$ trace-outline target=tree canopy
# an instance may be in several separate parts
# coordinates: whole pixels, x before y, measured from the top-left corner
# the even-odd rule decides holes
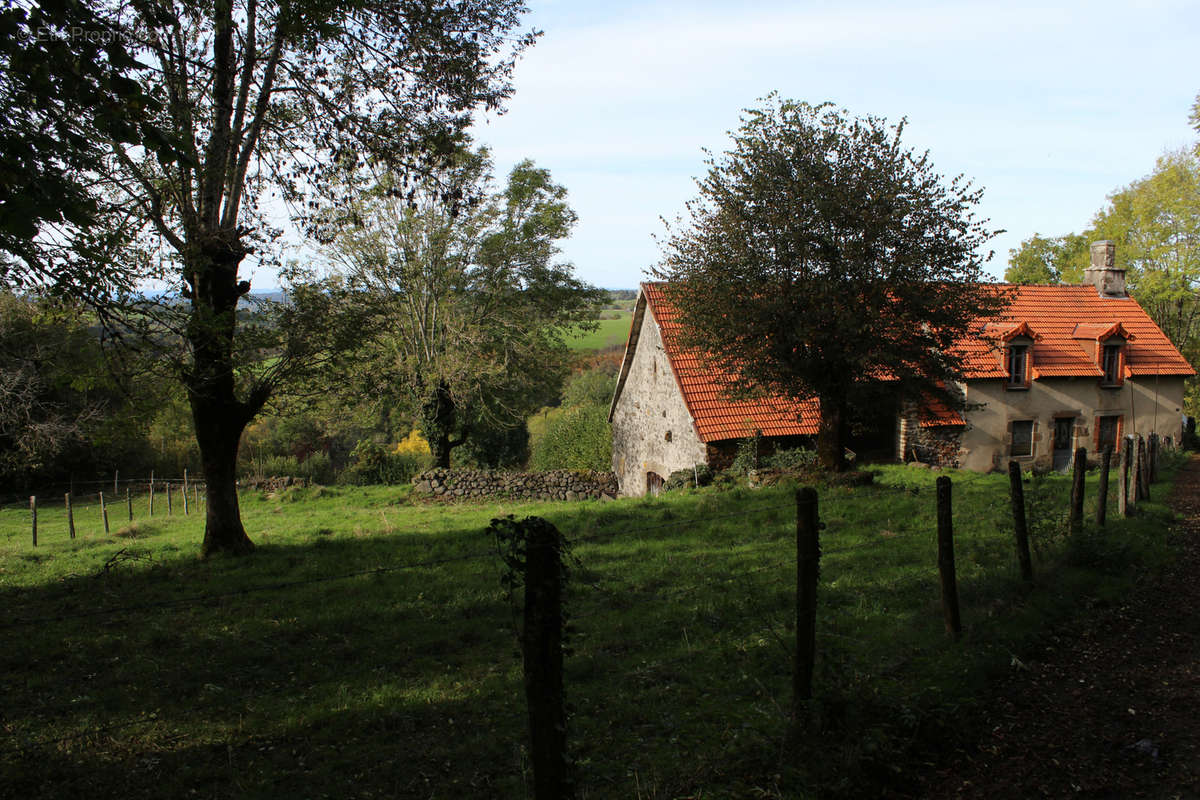
[[[146,69],[133,71],[142,93],[153,100],[137,141],[99,127],[86,141],[64,138],[64,159],[87,161],[86,190],[96,212],[66,231],[71,258],[93,265],[91,274],[127,274],[126,288],[151,278],[168,289],[156,302],[136,297],[121,333],[150,347],[167,343],[184,357],[175,361],[190,404],[208,492],[203,552],[245,553],[254,548],[241,523],[236,491],[236,462],[241,433],[296,365],[312,358],[320,349],[297,334],[272,343],[277,361],[271,362],[259,331],[240,326],[239,305],[251,290],[242,263],[275,265],[280,257],[278,214],[284,208],[299,229],[314,235],[314,211],[343,187],[330,177],[352,169],[384,169],[409,178],[427,173],[446,159],[477,109],[498,109],[511,93],[514,61],[537,34],[513,34],[525,9],[520,0],[293,2],[266,0],[152,0],[143,3],[90,5],[97,25],[112,33]],[[303,281],[289,287],[294,322],[319,318],[325,292],[303,292]],[[39,68],[71,80],[73,60],[50,60]],[[239,369],[245,356],[274,366],[251,372]],[[90,51],[82,57],[91,64],[107,56]],[[83,97],[79,103],[92,109],[103,99]],[[101,298],[101,310],[113,313],[112,297]],[[277,330],[294,335],[300,329],[289,324]]]
[[[160,105],[139,81],[147,67],[136,59],[121,26],[90,5],[76,0],[59,0],[48,3],[12,2],[0,9],[0,106],[6,111],[0,121],[0,286],[15,291],[34,287],[94,300],[107,298],[120,289],[130,287],[129,273],[103,260],[106,238],[102,234],[84,235],[104,213],[109,199],[96,190],[94,167],[112,141],[130,146],[161,142],[161,134],[150,121]],[[171,159],[170,149],[162,149],[164,159]]]
[[[377,313],[366,377],[374,394],[396,397],[408,407],[430,445],[435,464],[448,467],[451,449],[484,436],[496,447],[504,445],[504,430],[524,430],[525,416],[554,398],[568,363],[564,335],[571,327],[586,322],[604,294],[573,277],[571,265],[556,262],[557,243],[568,234],[576,218],[566,201],[566,189],[553,182],[548,172],[524,160],[512,170],[503,189],[492,189],[492,165],[487,151],[463,149],[443,168],[396,196],[397,176],[386,175],[350,207],[351,224],[342,226],[328,252],[354,290],[366,292]]]
[[[1018,248],[1011,251],[1009,265],[1004,274],[1005,281],[1016,284],[1056,284],[1062,282],[1078,282],[1089,263],[1089,241],[1086,235],[1072,234],[1056,237],[1045,237],[1035,234],[1028,239],[1024,240]]]
[[[761,108],[746,111],[728,152],[708,159],[708,175],[698,182],[700,195],[666,241],[663,258],[653,274],[669,282],[668,291],[682,327],[682,343],[701,352],[715,371],[726,375],[729,393],[747,395],[765,393],[820,401],[819,455],[826,468],[844,468],[843,441],[849,427],[897,410],[896,401],[918,402],[930,396],[959,403],[949,388],[963,367],[953,345],[977,316],[999,307],[1003,300],[992,288],[982,285],[985,244],[993,235],[972,211],[981,192],[960,177],[946,181],[935,172],[928,156],[902,146],[903,122],[893,126],[876,117],[856,118],[827,104],[816,106],[772,97]]]

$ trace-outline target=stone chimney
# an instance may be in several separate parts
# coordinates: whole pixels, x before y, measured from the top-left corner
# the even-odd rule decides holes
[[[1091,265],[1084,272],[1083,284],[1095,286],[1102,297],[1126,297],[1126,270],[1115,267],[1115,243],[1107,239],[1091,243],[1090,247]]]

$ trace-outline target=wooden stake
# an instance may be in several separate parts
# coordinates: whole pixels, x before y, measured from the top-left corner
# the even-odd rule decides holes
[[[1120,472],[1118,492],[1118,512],[1122,518],[1132,516],[1134,504],[1132,500],[1129,482],[1130,477],[1132,454],[1131,437],[1124,437],[1122,441],[1122,448],[1120,454]]]
[[[806,487],[796,491],[796,536],[797,558],[796,587],[796,655],[793,678],[793,723],[798,727],[806,715],[808,702],[811,698],[815,655],[815,637],[817,592],[820,556],[818,495],[814,488]]]
[[[127,487],[126,492],[126,500],[128,512],[128,518],[131,523],[133,520],[133,507],[132,502],[131,491],[129,487]]]
[[[1099,527],[1104,527],[1106,523],[1107,504],[1110,468],[1112,456],[1112,445],[1107,445],[1102,453],[1101,468],[1098,490],[1098,500],[1096,521]]]
[[[1074,454],[1073,477],[1069,517],[1069,528],[1072,534],[1081,530],[1082,523],[1084,496],[1084,485],[1086,469],[1086,449],[1078,448]]]
[[[71,498],[71,494],[69,492],[65,494],[65,507],[67,516],[70,539],[74,540],[76,535]]]
[[[102,491],[99,494],[99,499],[103,522],[104,531],[107,535],[110,531],[108,515],[104,496]]]
[[[185,475],[184,484],[181,488],[181,493],[183,505],[183,510],[186,517],[189,513],[188,496],[186,482],[186,470]]]
[[[956,639],[960,637],[962,628],[957,589],[953,540],[951,496],[952,483],[948,475],[937,478],[937,512],[938,564],[942,593],[942,602],[946,631]]]
[[[36,496],[30,496],[31,523],[32,527],[32,544],[35,548],[38,542],[37,529],[37,503]]]
[[[153,518],[154,512],[154,473],[152,470],[149,485],[149,516]]]
[[[168,516],[171,516],[173,512],[172,505],[172,495],[170,485],[170,481],[166,481],[165,492],[167,503],[167,510]]]
[[[1026,514],[1020,465],[1014,460],[1009,462],[1010,494],[1018,558],[1022,578],[1026,581],[1032,581],[1033,574],[1027,527]]]

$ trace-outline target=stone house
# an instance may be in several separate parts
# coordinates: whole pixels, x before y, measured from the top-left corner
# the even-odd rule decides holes
[[[1083,285],[998,286],[1011,293],[1011,303],[1000,317],[978,320],[975,334],[961,344],[966,356],[966,377],[957,387],[967,405],[962,413],[932,405],[907,414],[896,408],[881,413],[879,429],[867,444],[885,458],[956,466],[979,471],[1002,468],[1010,458],[1037,468],[1064,468],[1077,446],[1096,453],[1107,444],[1119,449],[1124,434],[1156,434],[1179,441],[1185,380],[1196,372],[1125,288],[1124,271],[1113,266],[1114,246],[1109,242],[1096,242]],[[625,496],[655,492],[669,473],[702,463],[721,468],[731,460],[739,442],[759,432],[768,446],[810,443],[818,431],[819,409],[815,401],[797,403],[780,397],[750,401],[725,398],[718,378],[705,370],[698,356],[677,345],[677,325],[660,283],[641,286],[609,416],[613,431],[613,468]]]

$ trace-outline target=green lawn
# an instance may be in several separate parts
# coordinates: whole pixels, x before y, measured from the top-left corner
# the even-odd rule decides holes
[[[877,790],[904,757],[962,732],[962,718],[989,677],[1007,669],[1044,624],[1081,606],[1112,601],[1128,588],[1129,567],[1165,557],[1165,506],[1148,502],[1138,518],[1068,542],[1057,523],[1035,525],[1037,586],[1029,590],[1017,579],[1004,477],[954,473],[957,555],[966,634],[958,644],[944,636],[937,587],[933,484],[936,472],[889,466],[872,488],[822,488],[823,555],[814,715],[799,754],[784,755],[795,576],[792,487],[690,491],[654,499],[565,504],[413,505],[405,488],[318,488],[242,496],[245,525],[260,548],[251,558],[197,560],[202,517],[161,516],[104,536],[94,507],[77,501],[78,539],[69,540],[61,510],[42,507],[38,548],[30,546],[27,507],[0,509],[0,596],[3,602],[0,705],[0,785],[10,797],[526,797],[529,783],[521,674],[511,608],[500,586],[501,568],[483,531],[492,516],[538,514],[552,520],[574,541],[575,566],[566,602],[573,621],[565,687],[574,712],[568,725],[582,798],[857,796]],[[1055,477],[1032,493],[1061,507],[1067,481]]]
[[[628,311],[616,311],[608,310],[606,314],[620,314],[620,319],[602,319],[598,321],[598,328],[594,331],[582,332],[568,340],[568,345],[572,350],[581,351],[600,350],[618,346],[623,346],[628,337],[632,314]]]

